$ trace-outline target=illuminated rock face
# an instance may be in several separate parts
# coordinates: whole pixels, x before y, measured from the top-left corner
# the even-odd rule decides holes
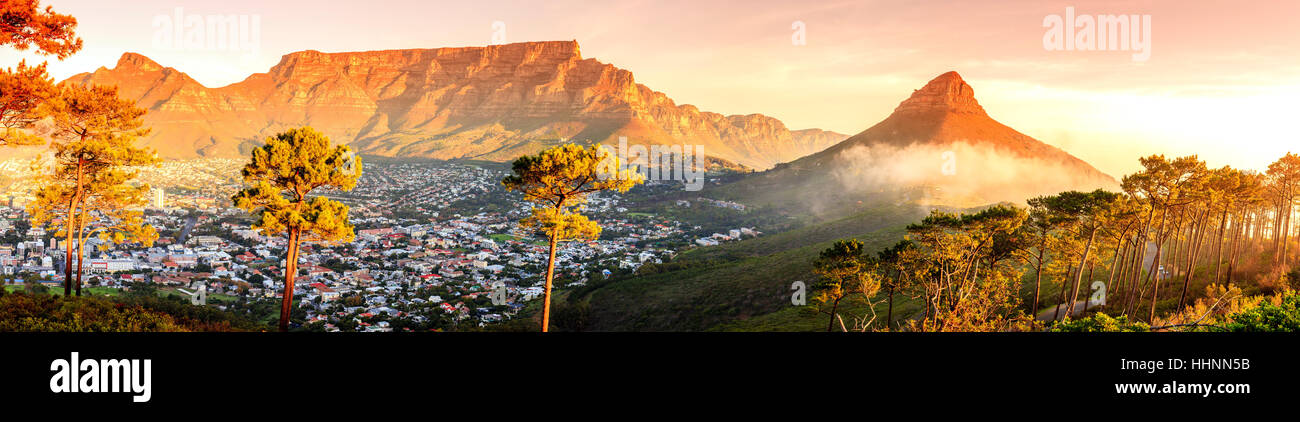
[[[960,76],[957,72],[951,71],[938,76],[920,89],[914,91],[911,97],[901,103],[896,109],[894,114],[918,114],[939,111],[960,114],[968,114],[988,117],[984,110],[975,99],[973,89]]]
[[[268,71],[224,87],[208,89],[176,69],[164,67],[143,56],[125,53],[113,69],[102,68],[68,78],[70,83],[118,85],[124,97],[136,99],[150,111],[145,120],[154,129],[147,142],[165,157],[238,156],[268,136],[289,127],[309,125],[366,153],[391,156],[414,156],[444,159],[469,158],[504,161],[564,141],[617,142],[619,135],[640,143],[684,143],[704,145],[705,155],[763,169],[813,153],[842,140],[848,136],[815,129],[790,132],[780,120],[759,114],[726,116],[675,103],[666,95],[636,83],[631,72],[581,56],[577,42],[555,41],[472,47],[333,53],[306,51],[290,53]]]

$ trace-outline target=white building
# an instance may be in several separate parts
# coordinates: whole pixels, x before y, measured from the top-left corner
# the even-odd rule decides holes
[[[135,261],[132,259],[90,259],[89,262],[90,267],[89,270],[92,273],[110,273],[124,271],[130,271],[135,269]]]
[[[152,206],[156,208],[165,208],[165,191],[161,188],[153,188],[152,191],[153,198],[152,201]]]

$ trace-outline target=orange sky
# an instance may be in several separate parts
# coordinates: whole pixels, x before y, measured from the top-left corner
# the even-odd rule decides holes
[[[79,18],[85,50],[50,67],[56,79],[114,64],[122,52],[134,51],[186,72],[208,86],[222,86],[271,67],[283,53],[301,50],[342,51],[482,45],[493,42],[493,21],[505,23],[505,42],[578,39],[584,55],[633,71],[638,81],[683,102],[725,114],[763,113],[780,118],[791,128],[819,127],[853,135],[885,117],[909,93],[940,73],[956,69],[975,89],[977,98],[995,119],[1074,154],[1116,177],[1134,170],[1139,155],[1161,152],[1171,155],[1198,154],[1210,164],[1262,168],[1288,150],[1300,151],[1300,137],[1294,130],[1300,96],[1300,1],[843,1],[797,2],[674,0],[638,1],[295,1],[160,1],[44,0],[44,4]],[[1068,5],[1079,15],[1151,15],[1151,58],[1140,63],[1123,51],[1047,51],[1043,44],[1045,16],[1064,15]],[[257,15],[261,25],[257,51],[162,48],[155,44],[157,17],[174,15],[178,6],[188,15]],[[806,45],[792,46],[792,22],[804,22]],[[0,53],[0,64],[13,64],[22,56],[8,49]]]

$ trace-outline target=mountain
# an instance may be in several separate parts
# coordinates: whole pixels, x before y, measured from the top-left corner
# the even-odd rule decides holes
[[[1081,182],[1114,182],[1114,179],[1081,160],[1060,149],[1036,140],[992,119],[974,97],[973,89],[955,70],[937,76],[901,103],[889,117],[860,133],[802,161],[804,165],[820,165],[856,147],[891,146],[903,148],[919,145],[951,146],[964,143],[974,147],[987,148],[1018,158],[1040,160],[1046,163],[1058,164]]]
[[[633,276],[588,286],[569,295],[562,304],[580,304],[586,307],[585,329],[599,331],[726,330],[760,331],[825,330],[827,320],[806,308],[791,306],[792,283],[817,280],[810,263],[837,239],[854,238],[866,243],[866,251],[887,248],[906,235],[904,227],[923,218],[931,210],[958,212],[1007,200],[1021,205],[1029,197],[1074,189],[1116,188],[1115,180],[1066,152],[1036,140],[992,119],[974,97],[973,89],[955,71],[938,76],[901,103],[888,118],[828,149],[760,173],[726,176],[721,184],[710,184],[698,192],[684,192],[660,199],[640,198],[641,206],[666,208],[685,221],[695,220],[716,228],[756,226],[763,236],[683,252],[666,265],[646,265]],[[744,212],[720,213],[711,207],[673,207],[676,200],[690,200],[700,197],[735,201],[747,206]],[[893,315],[908,319],[924,311],[924,304],[904,296],[897,299]],[[868,313],[859,302],[854,312]]]
[[[207,88],[184,73],[134,53],[124,53],[114,68],[74,75],[65,83],[118,85],[122,94],[150,110],[145,119],[154,130],[146,142],[166,158],[238,156],[279,130],[307,124],[365,153],[386,156],[413,156],[444,159],[465,158],[505,161],[559,142],[588,140],[613,144],[623,135],[633,143],[702,144],[705,154],[762,170],[821,150],[848,136],[816,129],[790,131],[780,120],[759,114],[728,115],[701,111],[691,105],[679,105],[666,95],[635,82],[632,72],[581,56],[577,41],[550,41],[474,47],[331,53],[304,51],[287,54],[268,71],[224,87]]]
[[[844,200],[862,201],[862,195],[885,191],[904,192],[906,200],[914,200],[929,205],[971,207],[1002,201],[1021,203],[1029,197],[1069,190],[1115,189],[1119,186],[1114,179],[1082,160],[1056,147],[1046,144],[994,120],[976,100],[973,88],[955,72],[948,72],[938,76],[914,92],[885,119],[863,131],[833,146],[742,181],[722,190],[721,195],[761,202],[782,202],[817,212],[823,205],[843,205]]]

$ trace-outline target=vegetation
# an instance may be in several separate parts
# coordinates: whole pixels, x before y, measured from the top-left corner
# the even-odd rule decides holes
[[[212,308],[192,305],[178,298],[162,298],[151,292],[135,291],[114,297],[92,296],[81,297],[24,292],[0,293],[0,331],[133,332],[172,331],[246,331],[265,330],[263,326]]]
[[[878,256],[891,258],[897,271],[908,280],[896,286],[924,302],[923,316],[907,322],[906,328],[921,331],[991,331],[1035,329],[1044,276],[1059,287],[1057,303],[1046,315],[1050,320],[1066,320],[1050,325],[1053,331],[1134,331],[1210,327],[1229,330],[1284,329],[1288,326],[1286,302],[1258,307],[1235,316],[1218,315],[1227,325],[1204,321],[1221,305],[1244,276],[1253,276],[1255,290],[1292,290],[1289,261],[1294,204],[1300,192],[1300,156],[1288,153],[1261,174],[1226,167],[1212,170],[1194,156],[1170,160],[1158,155],[1141,159],[1144,170],[1123,178],[1122,191],[1067,192],[1030,199],[1027,208],[999,205],[966,215],[937,211],[907,229],[907,240],[918,246],[903,253],[884,249]],[[1033,270],[1033,304],[1025,310],[1016,294],[1024,270]],[[1196,300],[1192,282],[1199,275],[1207,286],[1206,298],[1218,298],[1214,303]],[[1076,319],[1070,318],[1102,303],[1119,317],[1102,314]],[[1095,280],[1100,273],[1106,281],[1096,281],[1098,292],[1080,299],[1084,279]],[[1176,293],[1159,289],[1167,281],[1179,282]],[[863,265],[854,269],[880,274],[880,265]],[[1167,316],[1156,315],[1163,305],[1171,313]],[[1253,262],[1244,262],[1247,255],[1258,258]],[[823,258],[813,263],[820,269]]]
[[[558,242],[579,239],[597,239],[601,230],[599,224],[572,210],[586,202],[588,194],[600,191],[625,192],[633,186],[644,181],[639,173],[624,169],[616,156],[596,145],[587,148],[574,144],[567,144],[545,150],[534,156],[524,156],[514,161],[512,168],[514,173],[501,181],[508,190],[522,192],[526,201],[536,204],[531,210],[531,216],[521,221],[522,226],[541,229],[549,239],[548,253],[542,309],[541,332],[549,332],[551,294],[553,283],[556,248]]]
[[[361,160],[346,146],[332,146],[328,137],[308,127],[289,130],[268,138],[264,145],[254,150],[250,161],[242,170],[243,180],[252,185],[231,197],[235,206],[248,211],[258,218],[252,227],[268,237],[287,233],[288,249],[286,256],[284,290],[279,329],[283,332],[288,330],[298,261],[299,245],[302,241],[338,242],[343,243],[352,241],[355,237],[353,226],[348,222],[348,206],[324,197],[307,197],[313,190],[327,186],[350,192],[362,172]]]
[[[158,233],[143,224],[141,212],[127,209],[145,204],[149,185],[133,186],[127,184],[139,174],[130,167],[157,163],[156,155],[151,151],[133,146],[134,140],[148,133],[148,129],[142,127],[145,110],[135,106],[135,102],[118,98],[116,87],[63,85],[57,96],[46,102],[47,112],[55,125],[51,147],[54,151],[54,164],[29,209],[33,225],[53,224],[60,229],[55,235],[65,239],[65,295],[75,288],[80,295],[82,249],[89,234],[99,234],[106,240],[152,244]],[[74,258],[76,262],[76,279],[74,284],[73,274]],[[87,229],[93,222],[96,226],[87,234]]]

